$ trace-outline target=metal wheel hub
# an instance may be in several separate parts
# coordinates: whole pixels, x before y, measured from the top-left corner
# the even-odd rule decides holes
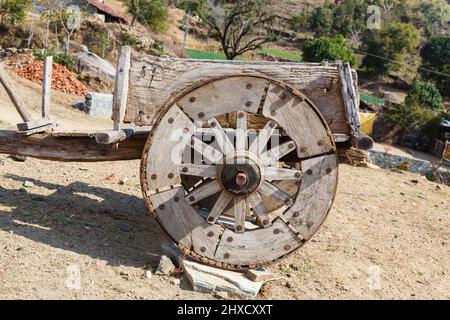
[[[260,184],[261,180],[262,172],[257,164],[248,159],[240,159],[248,162],[246,163],[226,164],[222,167],[220,175],[221,182],[225,190],[226,190],[233,194],[238,195],[248,195],[256,191]]]

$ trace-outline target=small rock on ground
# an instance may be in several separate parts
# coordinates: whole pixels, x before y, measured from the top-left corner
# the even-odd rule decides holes
[[[274,278],[274,277],[271,272],[264,268],[261,268],[257,269],[249,269],[246,273],[246,275],[250,280],[258,282],[261,281],[267,281]]]
[[[168,275],[172,274],[175,270],[176,268],[171,259],[164,255],[163,255],[160,260],[159,264],[156,270],[155,274],[160,275]]]
[[[23,185],[25,186],[23,187],[33,187],[34,185],[34,183],[30,181],[26,180],[28,181],[25,181]]]

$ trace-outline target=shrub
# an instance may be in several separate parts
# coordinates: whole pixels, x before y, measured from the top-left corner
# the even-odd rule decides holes
[[[407,97],[406,102],[411,104],[414,100],[418,102],[421,106],[433,109],[434,110],[440,110],[442,106],[443,102],[442,97],[439,91],[433,83],[421,81],[418,80],[414,82],[413,88],[409,92]]]
[[[321,62],[325,60],[330,61],[335,61],[340,60],[345,62],[349,62],[352,66],[356,66],[356,58],[353,49],[350,48],[348,42],[343,36],[339,35],[333,38],[327,36],[323,36],[319,38],[313,39],[307,39],[304,44],[302,49],[303,49],[304,60],[312,62]]]
[[[142,41],[136,38],[132,35],[127,32],[123,32],[125,33],[122,33],[121,38],[119,42],[120,46],[142,46]]]
[[[10,25],[14,25],[24,21],[26,16],[26,10],[28,10],[30,6],[30,1],[26,0],[0,0],[0,24]]]
[[[41,50],[33,52],[33,55],[36,60],[42,61],[48,56],[53,56],[53,62],[58,64],[63,65],[69,68],[73,68],[74,67],[74,63],[72,58],[68,55],[67,54],[50,49],[50,50],[45,51]]]

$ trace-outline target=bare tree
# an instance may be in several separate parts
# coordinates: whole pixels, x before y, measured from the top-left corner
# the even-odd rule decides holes
[[[232,60],[238,56],[250,51],[260,48],[263,44],[274,41],[275,37],[272,31],[272,27],[275,20],[275,15],[271,14],[269,8],[270,0],[208,0],[207,3],[200,4],[196,9],[196,13],[200,18],[220,40],[224,54],[228,60]]]

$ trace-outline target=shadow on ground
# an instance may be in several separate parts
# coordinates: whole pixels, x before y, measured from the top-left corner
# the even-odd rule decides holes
[[[66,186],[46,183],[35,179],[13,175],[6,175],[5,178],[24,183],[28,181],[32,182],[36,188],[45,188],[52,193],[46,196],[33,193],[33,188],[7,189],[0,186],[0,203],[4,209],[0,209],[0,230],[9,231],[35,241],[57,248],[91,256],[92,258],[104,260],[110,265],[117,266],[121,265],[136,267],[156,267],[161,253],[160,245],[162,238],[156,226],[148,215],[144,202],[141,198],[109,189],[93,186],[80,182],[75,182]]]

